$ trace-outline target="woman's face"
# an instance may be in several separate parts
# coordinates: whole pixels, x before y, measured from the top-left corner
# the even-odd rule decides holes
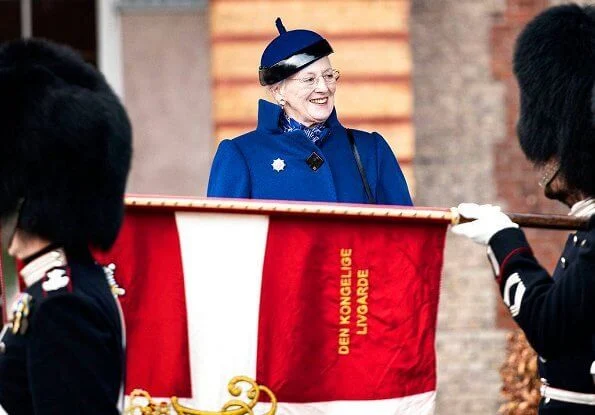
[[[328,57],[324,57],[306,67],[289,78],[282,81],[276,94],[279,101],[278,93],[285,102],[284,109],[287,115],[304,125],[308,127],[314,124],[326,121],[330,115],[334,107],[334,96],[336,89],[336,82],[331,82],[325,81],[323,74],[327,75],[333,71]],[[307,85],[313,78],[315,78],[313,85]]]

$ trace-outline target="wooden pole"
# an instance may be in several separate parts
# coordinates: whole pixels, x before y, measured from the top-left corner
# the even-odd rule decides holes
[[[380,205],[370,205],[281,201],[274,201],[247,199],[184,198],[177,197],[149,196],[141,196],[131,195],[126,197],[126,205],[128,209],[152,209],[178,211],[192,211],[222,213],[242,213],[265,214],[283,216],[310,216],[316,218],[349,217],[360,217],[390,220],[422,221],[427,223],[446,224],[468,223],[469,219],[460,216],[456,208],[416,207],[407,207]],[[579,218],[561,215],[506,213],[513,221],[522,227],[548,229],[567,230],[585,229],[589,218]]]
[[[520,213],[505,213],[510,217],[512,221],[523,227],[560,230],[583,230],[587,229],[589,218],[587,217],[578,217],[563,215],[524,214]]]

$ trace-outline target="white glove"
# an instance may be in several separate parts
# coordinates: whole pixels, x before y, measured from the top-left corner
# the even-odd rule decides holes
[[[458,235],[462,235],[471,239],[475,242],[483,245],[487,245],[492,236],[501,230],[508,228],[519,228],[518,224],[512,222],[510,218],[502,212],[499,206],[487,205],[478,205],[474,203],[461,203],[458,207],[458,213],[466,218],[477,219],[473,221],[456,225],[451,228],[452,232]]]

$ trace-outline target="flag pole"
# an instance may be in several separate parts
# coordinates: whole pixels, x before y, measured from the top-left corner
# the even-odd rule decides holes
[[[503,212],[510,217],[512,221],[518,224],[522,227],[558,230],[587,230],[589,219],[588,217],[577,217],[565,215],[528,214],[520,213],[513,213]],[[465,221],[470,221],[465,218],[464,217]]]
[[[282,216],[308,216],[324,218],[341,217],[359,217],[370,219],[400,220],[453,225],[470,221],[466,217],[460,216],[456,208],[424,207],[328,203],[260,200],[252,199],[228,199],[133,195],[128,195],[125,200],[128,209],[188,211],[219,213],[233,213],[264,214]],[[561,230],[571,230],[586,229],[588,222],[588,218],[579,218],[563,215],[530,214],[520,213],[506,213],[513,221],[522,227]]]

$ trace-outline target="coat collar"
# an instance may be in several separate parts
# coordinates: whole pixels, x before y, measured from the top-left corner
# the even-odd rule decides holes
[[[67,264],[66,256],[63,249],[53,249],[32,260],[20,271],[20,275],[28,288],[46,276],[48,272],[55,268],[61,267],[65,267]]]
[[[257,130],[280,134],[282,132],[279,126],[279,118],[281,115],[282,110],[280,106],[265,100],[261,99],[258,104],[258,119]],[[328,128],[332,128],[341,125],[337,117],[336,110],[334,107],[327,121]]]
[[[595,214],[595,198],[588,198],[575,203],[571,208],[569,214],[570,216],[583,217],[590,217]]]

